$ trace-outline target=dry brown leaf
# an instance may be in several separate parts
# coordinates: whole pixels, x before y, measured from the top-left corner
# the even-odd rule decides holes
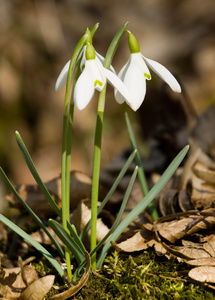
[[[211,158],[199,148],[195,145],[192,150],[186,163],[184,168],[184,172],[181,179],[182,184],[182,188],[189,191],[191,196],[191,200],[195,208],[201,210],[214,206],[215,198],[215,181],[214,177],[215,173],[215,161]]]
[[[91,204],[90,203],[89,201],[80,201],[80,202],[76,210],[74,211],[70,220],[71,224],[74,224],[75,227],[78,233],[79,233],[83,230],[85,226],[91,218],[91,209],[87,206]],[[101,241],[104,236],[108,233],[109,229],[102,221],[103,220],[99,219],[97,221],[97,242]],[[89,249],[90,241],[90,230],[89,230],[84,240],[84,243],[87,249]]]
[[[155,234],[145,229],[143,229],[137,232],[137,233],[127,240],[117,244],[114,242],[113,241],[111,242],[114,248],[118,251],[128,252],[132,252],[144,250],[150,247],[151,247],[155,246],[157,251],[161,254],[161,253],[165,255],[166,251],[161,244],[156,241]]]
[[[202,162],[201,161],[197,161],[194,165],[192,169],[195,175],[206,182],[213,184],[215,184],[215,170],[211,168]]]
[[[26,288],[26,284],[23,281],[23,280],[20,267],[16,267],[18,268],[6,269],[2,269],[0,279],[0,294],[4,297],[10,299],[17,299]],[[31,284],[34,281],[38,279],[37,273],[34,268],[30,265],[24,267],[25,276],[27,281],[27,284]]]
[[[215,267],[211,266],[203,266],[199,267],[196,267],[189,271],[188,275],[193,279],[198,281],[203,282],[215,283]]]
[[[54,246],[52,241],[51,240],[47,235],[42,229],[39,229],[39,230],[29,235],[34,239],[38,242],[38,243],[47,245],[51,245]],[[56,234],[51,227],[47,226],[47,228],[55,239],[56,239],[60,246],[63,246],[63,244],[62,242]]]
[[[168,249],[170,252],[171,253],[178,257],[180,257],[193,260],[195,259],[202,258],[206,258],[211,256],[207,253],[207,252],[202,249],[197,248],[193,247],[179,246],[171,246],[169,247],[165,244]],[[162,245],[164,245],[163,242]]]
[[[89,276],[90,272],[91,265],[91,261],[90,256],[88,252],[85,252],[85,256],[87,261],[87,264],[86,269],[78,284],[76,285],[72,285],[72,287],[65,291],[57,295],[51,297],[49,300],[62,300],[67,299],[74,295],[83,287],[87,280]]]
[[[207,182],[198,177],[193,174],[191,179],[192,183],[192,193],[191,197],[195,207],[200,210],[212,207],[214,202],[215,202],[215,185]]]
[[[35,281],[24,290],[18,299],[21,300],[29,300],[27,299],[36,300],[42,300],[47,294],[51,288],[54,282],[55,278],[55,276],[53,275],[48,275],[46,276],[41,278]]]
[[[162,228],[157,228],[158,231],[161,236],[170,242],[173,243],[177,240],[187,235],[190,235],[203,229],[207,229],[211,227],[215,224],[215,217],[205,216],[192,216],[179,220],[175,220],[170,222],[166,222],[162,224]]]
[[[204,238],[204,240],[205,242],[203,246],[205,250],[206,251],[213,257],[215,257],[215,235],[213,234],[214,235],[210,235]]]
[[[215,258],[213,257],[202,257],[204,258],[200,258],[193,260],[185,260],[183,261],[190,265],[199,266],[215,266]]]
[[[39,217],[50,216],[56,215],[52,207],[51,207],[41,191],[37,185],[27,185],[23,184],[18,186],[16,188],[21,197],[32,209]],[[79,203],[81,199],[91,198],[91,193],[92,179],[87,175],[81,172],[77,171],[71,171],[70,184],[70,198],[71,210],[75,209]],[[45,183],[46,186],[56,203],[61,207],[61,177],[59,176]],[[11,206],[21,209],[23,208],[20,203],[13,194],[6,196]],[[103,188],[104,187],[100,186],[100,190],[101,198],[103,195]]]

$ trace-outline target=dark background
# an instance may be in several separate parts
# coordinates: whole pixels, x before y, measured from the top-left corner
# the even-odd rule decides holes
[[[135,34],[140,44],[141,51],[146,57],[156,60],[164,65],[179,79],[186,91],[194,110],[199,113],[214,101],[215,71],[215,9],[214,0],[182,0],[178,1],[166,0],[111,0],[107,1],[89,0],[66,0],[58,1],[50,0],[36,1],[2,0],[0,4],[0,158],[0,164],[14,183],[30,183],[34,182],[19,151],[14,134],[17,129],[23,138],[44,181],[50,180],[60,174],[62,121],[65,86],[58,92],[54,91],[55,82],[64,64],[69,60],[75,45],[85,31],[86,27],[90,27],[99,21],[100,25],[95,35],[94,44],[97,51],[104,55],[114,35],[121,25],[129,21],[128,29]],[[148,136],[147,132],[153,133],[153,126],[156,121],[151,109],[157,102],[152,99],[158,99],[163,83],[157,75],[152,73],[152,80],[147,82],[148,93],[140,111],[134,113],[125,105],[118,105],[113,98],[113,90],[109,87],[106,105],[102,161],[103,167],[130,145],[124,120],[124,112],[128,111],[141,148],[146,153],[143,136]],[[91,174],[92,168],[93,145],[97,100],[96,96],[88,107],[80,112],[75,110],[75,119],[71,169],[77,169]],[[124,36],[113,62],[117,73],[127,60],[129,56],[126,38]],[[170,119],[171,112],[167,111]],[[182,101],[180,97],[176,101]]]

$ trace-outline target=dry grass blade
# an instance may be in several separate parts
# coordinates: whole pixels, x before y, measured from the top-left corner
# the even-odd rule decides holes
[[[79,282],[77,285],[73,285],[67,290],[57,295],[51,297],[49,300],[62,300],[67,299],[74,295],[83,287],[87,280],[89,276],[91,266],[91,262],[89,253],[87,252],[86,251],[85,256],[87,261],[87,265],[85,273],[84,273]]]

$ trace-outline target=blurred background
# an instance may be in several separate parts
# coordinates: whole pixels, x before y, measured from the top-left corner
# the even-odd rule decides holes
[[[27,146],[40,175],[45,182],[59,175],[61,164],[61,146],[62,122],[65,86],[58,92],[54,91],[55,82],[64,64],[68,61],[77,42],[84,33],[87,27],[91,27],[99,21],[100,25],[94,37],[94,45],[98,53],[104,55],[115,33],[125,22],[129,21],[128,29],[134,33],[139,42],[142,53],[147,57],[155,60],[166,66],[177,78],[182,85],[186,95],[175,95],[167,88],[168,97],[174,101],[190,107],[194,113],[200,113],[215,100],[215,17],[215,0],[111,0],[107,1],[89,0],[0,0],[0,7],[0,164],[14,184],[35,182],[27,168],[16,143],[14,132],[18,130]],[[109,86],[105,116],[102,161],[103,167],[129,147],[129,141],[124,120],[124,111],[128,112],[138,139],[140,147],[147,156],[148,148],[143,146],[148,137],[153,134],[156,127],[157,116],[153,109],[159,108],[164,89],[162,80],[152,72],[152,80],[147,82],[147,96],[139,111],[135,113],[126,105],[118,105],[113,98],[113,89]],[[75,117],[71,168],[91,174],[92,166],[94,131],[96,118],[97,96],[96,92],[94,99],[86,109],[80,112],[75,109]],[[129,57],[126,35],[122,40],[113,62],[114,67],[118,73]],[[179,112],[163,101],[161,114],[167,112],[165,118],[175,119]],[[172,126],[170,121],[166,126]]]

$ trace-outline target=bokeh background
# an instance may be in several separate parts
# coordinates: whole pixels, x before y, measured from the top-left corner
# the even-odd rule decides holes
[[[85,31],[86,27],[90,27],[99,21],[100,25],[94,37],[94,45],[97,51],[104,55],[114,35],[121,25],[129,21],[128,29],[135,34],[140,44],[141,51],[145,56],[158,61],[164,65],[179,79],[194,110],[199,113],[214,101],[215,71],[215,5],[214,0],[113,0],[106,1],[86,0],[0,0],[0,164],[13,182],[17,184],[34,182],[27,168],[16,143],[14,134],[15,130],[19,131],[27,146],[38,170],[44,181],[49,180],[59,175],[61,163],[61,145],[62,121],[65,85],[59,92],[55,92],[54,87],[56,79],[65,63],[69,60],[75,45]],[[103,167],[130,146],[124,120],[124,112],[128,111],[131,120],[141,146],[145,144],[144,139],[154,126],[155,118],[150,109],[157,105],[153,98],[158,98],[163,85],[162,81],[152,72],[153,79],[147,83],[148,93],[140,111],[134,113],[125,105],[118,105],[114,100],[112,87],[108,88],[108,96],[106,104],[102,161]],[[94,99],[86,109],[80,112],[76,110],[75,117],[71,168],[91,174],[92,166],[94,132],[96,117],[97,97],[96,93]],[[113,62],[115,68],[118,72],[129,57],[126,36],[121,42]],[[181,96],[177,96],[177,101],[184,101]],[[171,119],[171,110],[168,115]]]

